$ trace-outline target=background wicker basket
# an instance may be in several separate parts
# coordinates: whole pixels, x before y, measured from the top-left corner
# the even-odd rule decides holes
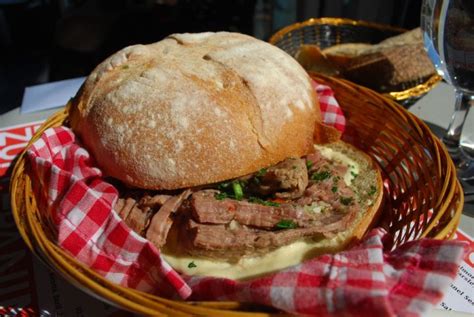
[[[375,44],[387,38],[408,31],[404,29],[381,24],[338,18],[321,18],[317,19],[312,19],[299,23],[292,24],[282,29],[273,35],[268,41],[277,46],[293,56],[294,56],[302,44],[314,44],[323,48],[343,43],[368,43]],[[386,96],[395,100],[404,106],[409,107],[429,91],[435,85],[442,79],[437,75],[433,75],[426,78],[419,78],[415,80],[404,82],[397,86],[396,90],[384,93]]]
[[[394,245],[398,245],[406,241],[422,237],[449,238],[454,234],[459,221],[463,204],[463,194],[454,171],[454,166],[445,149],[424,123],[391,100],[366,88],[344,81],[312,74],[315,80],[331,86],[348,120],[347,132],[345,140],[364,150],[376,160],[382,171],[385,187],[385,202],[380,224],[384,226],[393,234]],[[224,316],[269,316],[269,309],[236,302],[204,302],[190,303],[170,300],[122,287],[106,280],[96,273],[75,260],[54,243],[53,229],[48,226],[42,211],[38,210],[31,186],[31,181],[27,173],[28,165],[25,156],[21,154],[14,168],[11,185],[11,195],[13,214],[19,230],[30,249],[48,265],[57,271],[70,282],[88,293],[117,306],[145,315],[165,315],[180,316],[187,315]],[[67,108],[50,117],[33,138],[31,142],[37,139],[45,129],[67,123]]]

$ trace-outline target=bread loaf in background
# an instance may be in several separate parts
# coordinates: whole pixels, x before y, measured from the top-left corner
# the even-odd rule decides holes
[[[408,83],[433,75],[436,71],[424,48],[422,33],[420,27],[393,37],[388,38],[377,44],[357,43],[344,43],[335,45],[321,50],[321,56],[312,60],[313,63],[318,64],[324,59],[324,67],[314,66],[307,57],[303,66],[308,70],[323,70],[323,74],[331,76],[335,74],[350,80],[381,92],[393,90],[402,85]],[[326,65],[332,65],[332,71],[326,71],[330,68]]]
[[[340,70],[337,63],[333,63],[319,47],[315,45],[308,45],[302,44],[294,58],[308,71],[314,71],[312,72],[322,73],[329,76],[335,76],[340,74]]]
[[[372,53],[364,54],[352,60],[343,73],[344,77],[348,79],[366,86],[383,91],[389,90],[402,84],[432,75],[435,71],[434,67],[426,53],[422,44],[413,44],[399,45],[391,47],[383,47]]]
[[[366,86],[382,91],[390,90],[404,83],[427,77],[435,73],[435,69],[424,48],[421,30],[418,28],[385,40],[362,51],[356,56],[352,58],[343,71],[343,75],[348,79]]]
[[[330,61],[339,68],[342,69],[346,68],[350,63],[353,58],[358,56],[364,51],[372,47],[372,45],[367,43],[343,43],[326,48],[321,51],[326,57]]]

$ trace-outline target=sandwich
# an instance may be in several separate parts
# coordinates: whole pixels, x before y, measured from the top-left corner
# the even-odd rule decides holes
[[[382,198],[382,183],[380,173],[371,158],[358,149],[338,139],[341,134],[323,124],[316,94],[310,76],[293,58],[275,46],[243,34],[220,32],[216,33],[174,34],[156,43],[127,47],[109,57],[91,73],[71,103],[69,118],[71,127],[94,159],[96,164],[119,190],[120,196],[114,206],[115,211],[131,229],[154,244],[171,266],[181,273],[244,279],[278,270],[325,252],[337,252],[357,241],[376,220]]]

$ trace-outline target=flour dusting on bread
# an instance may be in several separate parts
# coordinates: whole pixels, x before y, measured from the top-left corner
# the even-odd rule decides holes
[[[85,141],[95,156],[101,158],[97,161],[107,174],[119,178],[134,186],[171,189],[218,181],[246,174],[289,157],[298,157],[311,151],[315,123],[321,120],[316,98],[309,76],[295,60],[277,47],[243,34],[220,32],[196,34],[174,34],[157,43],[127,47],[108,58],[92,72],[76,98],[72,116],[72,126]],[[137,139],[142,141],[135,145]]]

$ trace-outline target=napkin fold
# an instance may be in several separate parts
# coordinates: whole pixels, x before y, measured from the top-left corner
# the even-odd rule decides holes
[[[266,276],[243,282],[239,282],[224,278],[183,276],[172,269],[160,255],[159,250],[147,240],[130,230],[112,208],[118,197],[118,191],[104,180],[102,173],[95,165],[88,152],[82,147],[71,130],[66,127],[49,128],[27,151],[31,166],[30,173],[41,210],[57,231],[57,243],[74,257],[109,280],[124,286],[167,297],[197,300],[234,300],[269,305],[293,314],[328,316],[334,315],[363,316],[371,314],[377,316],[418,316],[426,312],[441,300],[444,292],[455,277],[460,262],[467,248],[462,242],[425,239],[409,242],[392,251],[387,243],[388,233],[381,229],[373,229],[360,245],[343,252],[319,257]],[[315,88],[318,92],[324,122],[344,131],[345,118],[329,87],[315,84]]]
[[[419,316],[433,307],[443,298],[444,292],[455,278],[459,263],[464,257],[465,245],[457,241],[446,241],[430,239],[424,239],[407,243],[393,251],[387,251],[389,234],[383,229],[378,228],[371,231],[360,244],[346,251],[321,256],[270,275],[253,280],[244,282],[208,277],[186,277],[185,280],[193,291],[191,300],[231,300],[257,303],[272,306],[291,313],[306,315],[331,316]]]

